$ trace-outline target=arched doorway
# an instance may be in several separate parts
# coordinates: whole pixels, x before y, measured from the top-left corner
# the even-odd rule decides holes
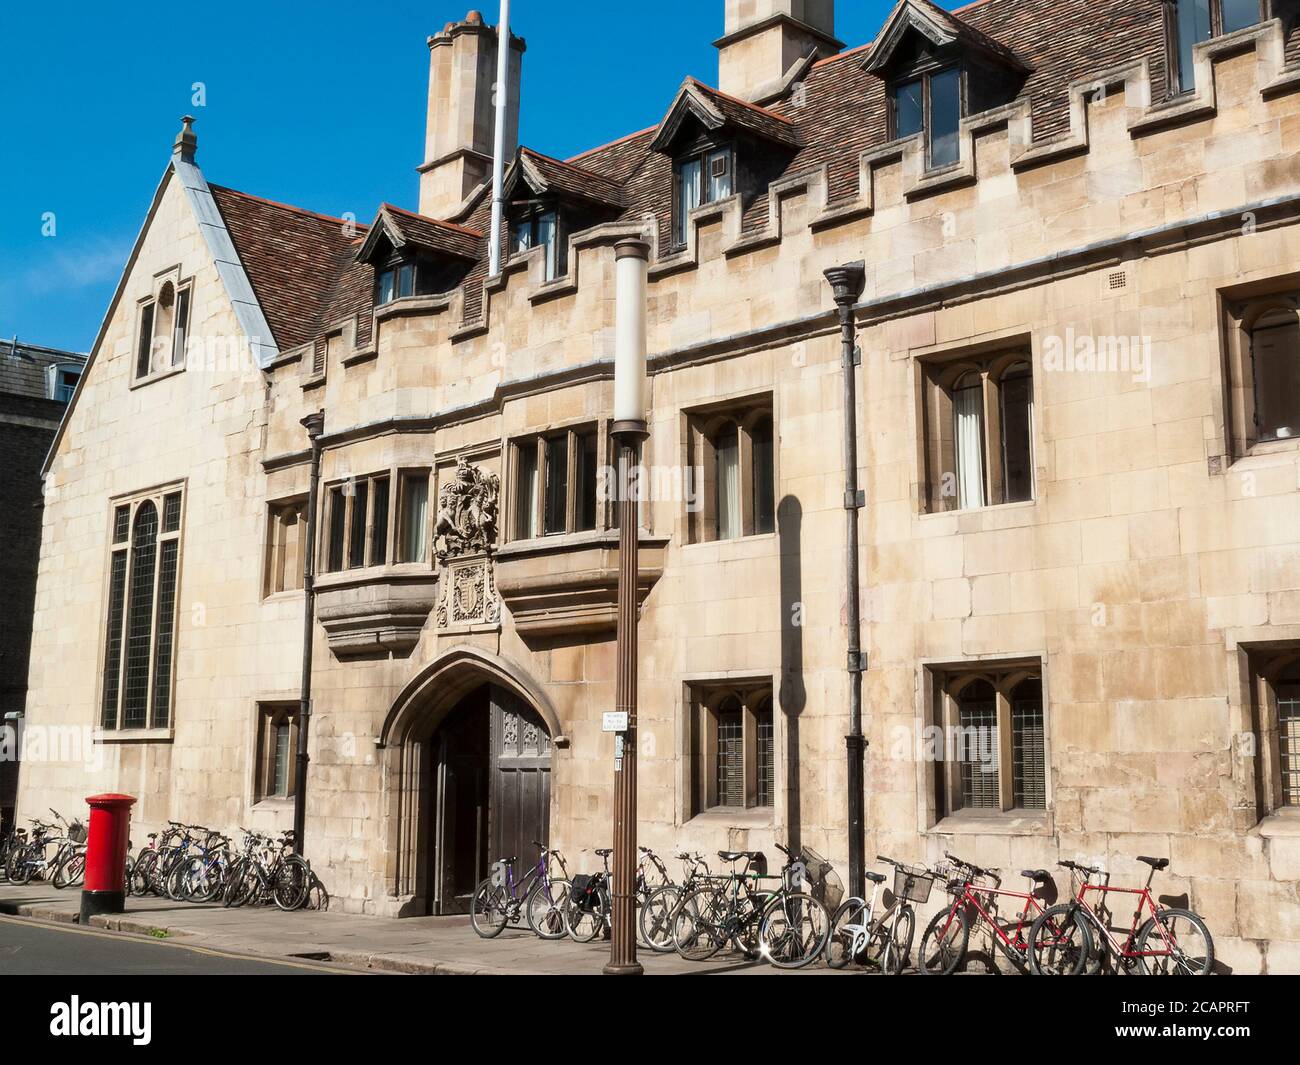
[[[387,715],[378,740],[384,764],[385,890],[394,904],[390,912],[403,916],[458,912],[468,906],[469,892],[496,859],[516,854],[524,865],[536,856],[533,840],[549,841],[550,774],[553,751],[569,746],[547,692],[511,660],[471,645],[460,645],[439,656],[405,686]]]
[[[467,913],[475,885],[486,875],[492,863],[503,857],[518,856],[520,876],[537,852],[533,841],[549,841],[551,739],[540,716],[520,698],[499,685],[483,684],[459,699],[424,746],[429,760],[428,772],[420,775],[429,782],[428,808],[432,837],[425,846],[430,865],[426,875],[430,890],[429,911],[435,914]]]

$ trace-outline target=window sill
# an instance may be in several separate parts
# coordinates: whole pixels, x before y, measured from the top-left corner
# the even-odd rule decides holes
[[[397,563],[390,565],[341,570],[317,575],[315,586],[318,591],[388,581],[408,581],[431,580],[436,578],[434,567],[428,563]],[[276,593],[276,597],[302,594],[301,590],[291,593]]]
[[[926,835],[986,835],[1031,836],[1051,834],[1052,829],[1052,819],[1049,811],[1025,810],[994,811],[974,810],[960,810],[949,815],[926,831]]]
[[[265,594],[262,600],[264,604],[272,604],[282,602],[294,602],[302,599],[304,594],[303,589],[286,590]]]
[[[176,376],[184,372],[186,368],[183,364],[147,376],[134,379],[129,386],[130,391],[141,388]]]
[[[1249,468],[1250,460],[1255,459],[1265,459],[1275,455],[1291,453],[1300,450],[1300,436],[1296,437],[1259,441],[1251,445],[1231,463],[1234,472],[1243,468]]]
[[[94,731],[93,741],[98,744],[165,743],[174,742],[174,729],[170,727],[150,729],[106,729],[97,726]]]
[[[295,805],[294,797],[290,796],[270,796],[258,799],[254,802],[251,809],[255,811],[277,812],[292,811]]]
[[[1281,837],[1300,837],[1300,807],[1285,807],[1268,814],[1256,827],[1255,833],[1262,837],[1268,838]]]
[[[922,521],[962,515],[969,515],[990,512],[1005,512],[1017,509],[1031,509],[1039,503],[1037,497],[1029,500],[987,505],[978,507],[938,511],[923,511],[918,516]]]
[[[758,533],[724,539],[692,541],[682,545],[685,549],[713,547],[718,548],[733,544],[746,544],[761,543],[765,541],[773,541],[777,539],[777,533],[771,532],[769,533]]]
[[[774,823],[774,806],[748,808],[732,807],[715,807],[701,812],[688,819],[687,824],[700,827],[713,826],[744,828],[749,829],[771,827]]]

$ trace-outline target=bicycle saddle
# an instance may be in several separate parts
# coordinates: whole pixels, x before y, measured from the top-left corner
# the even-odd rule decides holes
[[[1169,858],[1156,858],[1145,856],[1138,856],[1137,860],[1150,866],[1157,871],[1167,868],[1169,864]]]
[[[614,849],[610,848],[595,849],[593,853],[601,857],[612,855]]]
[[[873,872],[867,872],[865,875],[867,880],[873,883],[878,884],[885,882],[887,878],[884,874]]]
[[[1046,870],[1040,869],[1031,869],[1029,870],[1021,870],[1021,876],[1037,881],[1045,881],[1051,879],[1050,875]]]
[[[744,859],[754,860],[759,856],[759,852],[746,852],[718,851],[718,857],[722,860],[728,862],[738,861]]]
[[[517,861],[517,856],[513,856],[509,857],[506,857],[499,859],[500,863],[508,865],[513,864]]]

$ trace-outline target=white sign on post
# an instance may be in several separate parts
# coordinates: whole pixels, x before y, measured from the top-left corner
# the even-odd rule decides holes
[[[603,719],[602,731],[607,732],[625,732],[628,728],[628,713],[624,711],[617,711],[613,712],[604,712]]]

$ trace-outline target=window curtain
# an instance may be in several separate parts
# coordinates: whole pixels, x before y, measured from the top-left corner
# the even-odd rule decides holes
[[[718,540],[737,538],[741,535],[740,520],[740,492],[739,439],[737,427],[733,425],[720,432],[715,442]]]
[[[557,278],[560,274],[559,267],[556,214],[551,211],[538,217],[538,242],[545,250],[545,279],[549,281]]]
[[[955,438],[957,463],[958,497],[960,509],[984,507],[982,387],[977,384],[955,390],[954,397]]]
[[[687,240],[689,212],[701,204],[701,163],[699,158],[682,163],[679,168],[678,195],[675,236],[677,244],[685,244]]]
[[[405,520],[404,541],[407,548],[405,562],[425,562],[428,556],[428,504],[429,484],[427,478],[410,478],[407,483],[407,500],[404,515]]]

